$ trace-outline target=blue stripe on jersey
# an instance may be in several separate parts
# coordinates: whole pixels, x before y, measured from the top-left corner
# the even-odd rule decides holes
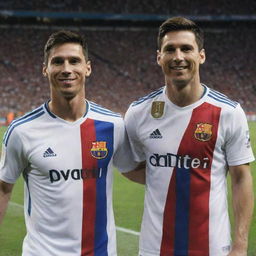
[[[91,104],[91,110],[97,113],[103,114],[105,115],[117,117],[121,117],[121,114],[110,111],[104,108],[100,107],[99,106],[95,104]]]
[[[26,185],[27,185],[27,189],[28,193],[27,191],[28,195],[28,206],[27,210],[29,217],[31,214],[31,197],[30,193],[29,184],[28,175],[26,174],[23,175]]]
[[[211,92],[217,95],[222,98],[228,98],[226,95],[213,89],[210,89],[210,93]]]
[[[98,167],[101,171],[101,177],[97,179],[96,184],[96,209],[95,232],[95,237],[94,241],[95,255],[96,256],[108,255],[108,248],[107,221],[107,201],[108,201],[106,193],[107,193],[106,188],[106,181],[108,166],[113,154],[114,136],[114,127],[113,123],[108,122],[96,121],[95,119],[96,141],[105,141],[107,146],[108,152],[107,156],[105,158],[97,160]]]
[[[19,118],[12,121],[5,134],[4,140],[12,126],[13,125],[22,120],[31,116],[32,115],[33,115],[41,111],[42,109],[43,111],[43,107],[42,106],[36,109],[31,112],[30,112]]]
[[[162,87],[156,91],[153,92],[141,98],[136,101],[135,100],[132,104],[132,106],[135,106],[149,99],[151,99],[160,94],[163,92],[163,88],[165,87]]]
[[[207,86],[203,84],[201,85],[204,87],[204,91],[201,97],[202,99],[204,97],[207,92]]]
[[[57,118],[50,110],[48,105],[49,101],[44,104],[45,108],[50,116],[54,118]]]
[[[90,102],[90,104],[93,110],[94,109],[104,112],[102,113],[104,113],[116,116],[121,117],[121,114],[119,113],[114,112],[99,105],[93,102]]]
[[[89,104],[87,100],[85,101],[86,105],[86,110],[84,115],[82,116],[85,117],[86,116],[89,110]]]
[[[8,142],[8,141],[11,134],[14,129],[18,126],[22,124],[33,120],[39,117],[45,113],[43,109],[43,107],[41,107],[30,113],[12,122],[7,131],[5,135],[3,140],[6,147]]]
[[[189,243],[188,245],[189,237],[189,212],[190,192],[189,194],[190,188],[190,170],[183,168],[177,168],[176,171],[176,205],[175,228],[175,235],[174,248],[175,252],[174,255],[188,255],[188,249]]]
[[[236,102],[231,100],[226,96],[225,95],[213,90],[210,90],[208,96],[216,100],[217,101],[224,103],[233,107],[233,108],[237,108],[235,107],[239,104]]]

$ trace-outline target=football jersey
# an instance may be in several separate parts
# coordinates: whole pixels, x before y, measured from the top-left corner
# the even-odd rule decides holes
[[[124,126],[124,122],[121,116],[91,102],[87,102],[87,112],[83,117],[74,122],[68,122],[56,116],[50,112],[47,103],[13,122],[8,129],[3,140],[3,150],[0,169],[0,179],[9,183],[14,183],[22,172],[24,179],[25,193],[24,208],[27,233],[23,243],[23,256],[75,256],[79,255],[88,256],[116,256],[116,235],[112,204],[112,187],[113,165],[123,172],[133,169],[135,165],[131,157],[131,153]]]
[[[222,94],[204,86],[205,90],[201,99],[190,105],[182,107],[173,104],[166,95],[166,87],[161,88],[131,104],[125,116],[125,123],[134,158],[138,162],[146,161],[146,182],[144,212],[141,228],[140,245],[140,255],[145,256],[209,256],[218,256],[227,255],[231,247],[230,226],[227,205],[227,190],[226,177],[229,166],[234,166],[248,163],[255,160],[250,145],[249,132],[245,114],[239,104],[231,100]]]

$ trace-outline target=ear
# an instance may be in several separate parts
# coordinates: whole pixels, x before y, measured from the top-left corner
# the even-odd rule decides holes
[[[201,49],[199,53],[200,57],[200,64],[203,64],[205,61],[206,60],[205,49]]]
[[[85,76],[88,77],[89,77],[92,71],[91,64],[90,60],[89,62],[88,60],[86,63],[86,71]]]
[[[47,68],[44,62],[43,64],[42,73],[44,77],[47,77]]]
[[[157,51],[157,63],[160,67],[161,65],[161,53],[158,49]]]

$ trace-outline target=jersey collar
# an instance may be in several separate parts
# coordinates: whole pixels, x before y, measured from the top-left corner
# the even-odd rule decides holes
[[[58,116],[51,112],[49,108],[49,104],[50,100],[48,100],[48,101],[44,103],[44,106],[49,115],[53,118],[59,118]],[[89,102],[86,100],[85,99],[86,106],[86,110],[83,116],[82,116],[83,118],[86,117],[87,113],[88,113],[90,106]]]

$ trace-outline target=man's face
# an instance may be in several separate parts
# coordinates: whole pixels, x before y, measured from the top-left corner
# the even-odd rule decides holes
[[[164,37],[163,36],[161,49],[157,53],[157,63],[161,66],[167,80],[177,86],[183,87],[187,85],[191,81],[193,81],[197,76],[199,80],[199,66],[204,63],[205,59],[205,53],[203,48],[200,52],[196,42],[194,33],[190,31],[176,31],[167,33]]]
[[[51,87],[51,91],[52,97],[56,97],[73,98],[77,95],[84,96],[84,89],[86,77],[90,76],[91,70],[91,66],[89,61],[86,61],[83,51],[82,46],[76,43],[65,43],[65,44],[54,46],[50,51],[48,59],[48,63],[45,63],[43,69],[43,74],[48,77],[49,82]]]

